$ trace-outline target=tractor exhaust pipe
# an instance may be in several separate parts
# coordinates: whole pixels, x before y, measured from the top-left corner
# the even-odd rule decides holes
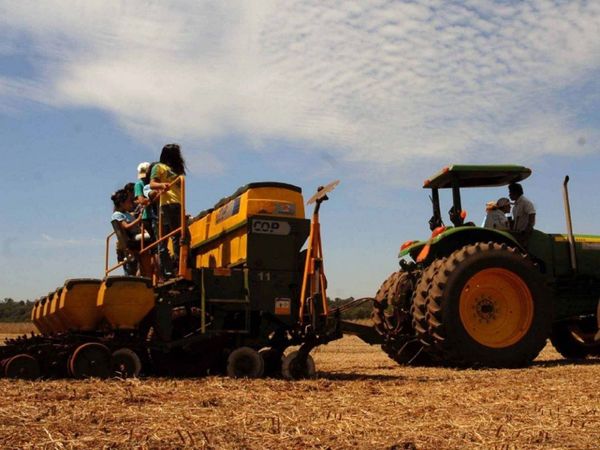
[[[577,271],[577,265],[575,247],[575,242],[572,225],[570,206],[569,200],[568,189],[569,176],[567,175],[564,180],[563,187],[563,197],[565,213],[567,225],[568,239],[569,245],[570,259],[571,267],[574,273]]]

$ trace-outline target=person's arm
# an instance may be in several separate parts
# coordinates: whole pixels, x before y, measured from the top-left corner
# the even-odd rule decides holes
[[[134,191],[135,199],[135,203],[144,207],[150,204],[150,200],[146,197],[144,196],[143,191],[143,184],[139,182],[135,184]]]
[[[137,197],[136,198],[136,202],[137,204],[145,207],[149,205],[150,204],[150,200],[144,196],[142,195]]]
[[[157,164],[152,168],[151,175],[150,187],[152,190],[167,191],[169,188],[169,183],[162,182],[161,177],[162,173],[161,165]]]
[[[119,221],[121,228],[122,228],[127,231],[138,226],[139,226],[141,219],[142,221],[142,217],[140,214],[136,219],[131,222],[128,222],[124,220]]]
[[[151,180],[150,184],[150,188],[153,190],[166,191],[169,189],[170,185],[169,183],[164,183],[162,182],[157,178]]]

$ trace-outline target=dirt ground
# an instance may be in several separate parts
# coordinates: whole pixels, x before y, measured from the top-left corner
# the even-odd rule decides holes
[[[318,371],[318,379],[295,382],[274,379],[237,380],[220,377],[181,380],[163,379],[74,381],[70,380],[29,382],[0,379],[0,448],[43,448],[48,449],[129,448],[299,449],[310,448],[333,449],[596,449],[600,447],[600,396],[596,387],[600,378],[600,359],[591,359],[579,364],[567,364],[549,345],[531,368],[516,370],[468,370],[399,367],[376,347],[371,347],[354,337],[345,338],[313,351]]]

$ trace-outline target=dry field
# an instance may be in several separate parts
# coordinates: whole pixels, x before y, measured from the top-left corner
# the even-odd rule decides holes
[[[567,364],[548,346],[532,367],[520,370],[465,370],[400,367],[387,358],[377,347],[370,347],[354,337],[347,337],[313,352],[319,373],[317,379],[298,382],[278,380],[236,380],[218,377],[182,380],[160,379],[89,381],[64,380],[31,382],[0,380],[0,448],[86,449],[91,448],[199,448],[302,449],[306,448],[421,449],[600,449],[600,359],[592,359],[579,365]]]
[[[6,337],[7,338],[14,337],[18,335],[27,334],[31,332],[36,330],[32,323],[6,323],[0,322],[0,346]]]

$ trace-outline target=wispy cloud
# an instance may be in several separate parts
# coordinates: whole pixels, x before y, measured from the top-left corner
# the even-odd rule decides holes
[[[330,158],[397,174],[421,159],[487,161],[532,159],[548,154],[599,151],[600,132],[580,121],[581,98],[564,98],[564,89],[596,80],[600,69],[600,2],[527,1],[510,3],[481,0],[466,6],[461,2],[269,1],[260,2],[182,1],[153,3],[138,1],[107,2],[90,0],[76,5],[59,2],[0,2],[0,37],[7,42],[0,51],[17,54],[24,38],[35,56],[36,73],[30,80],[0,78],[0,97],[32,99],[59,107],[95,107],[109,112],[133,134],[143,138],[153,134],[182,136],[209,142],[232,132],[253,142],[276,138],[306,144],[307,150],[329,148]],[[212,155],[211,168],[219,168],[218,155]]]
[[[104,244],[104,240],[95,238],[90,238],[76,239],[70,238],[54,237],[44,233],[42,233],[39,239],[35,240],[31,243],[34,247],[49,248],[83,247],[89,247],[91,246],[96,247]]]

